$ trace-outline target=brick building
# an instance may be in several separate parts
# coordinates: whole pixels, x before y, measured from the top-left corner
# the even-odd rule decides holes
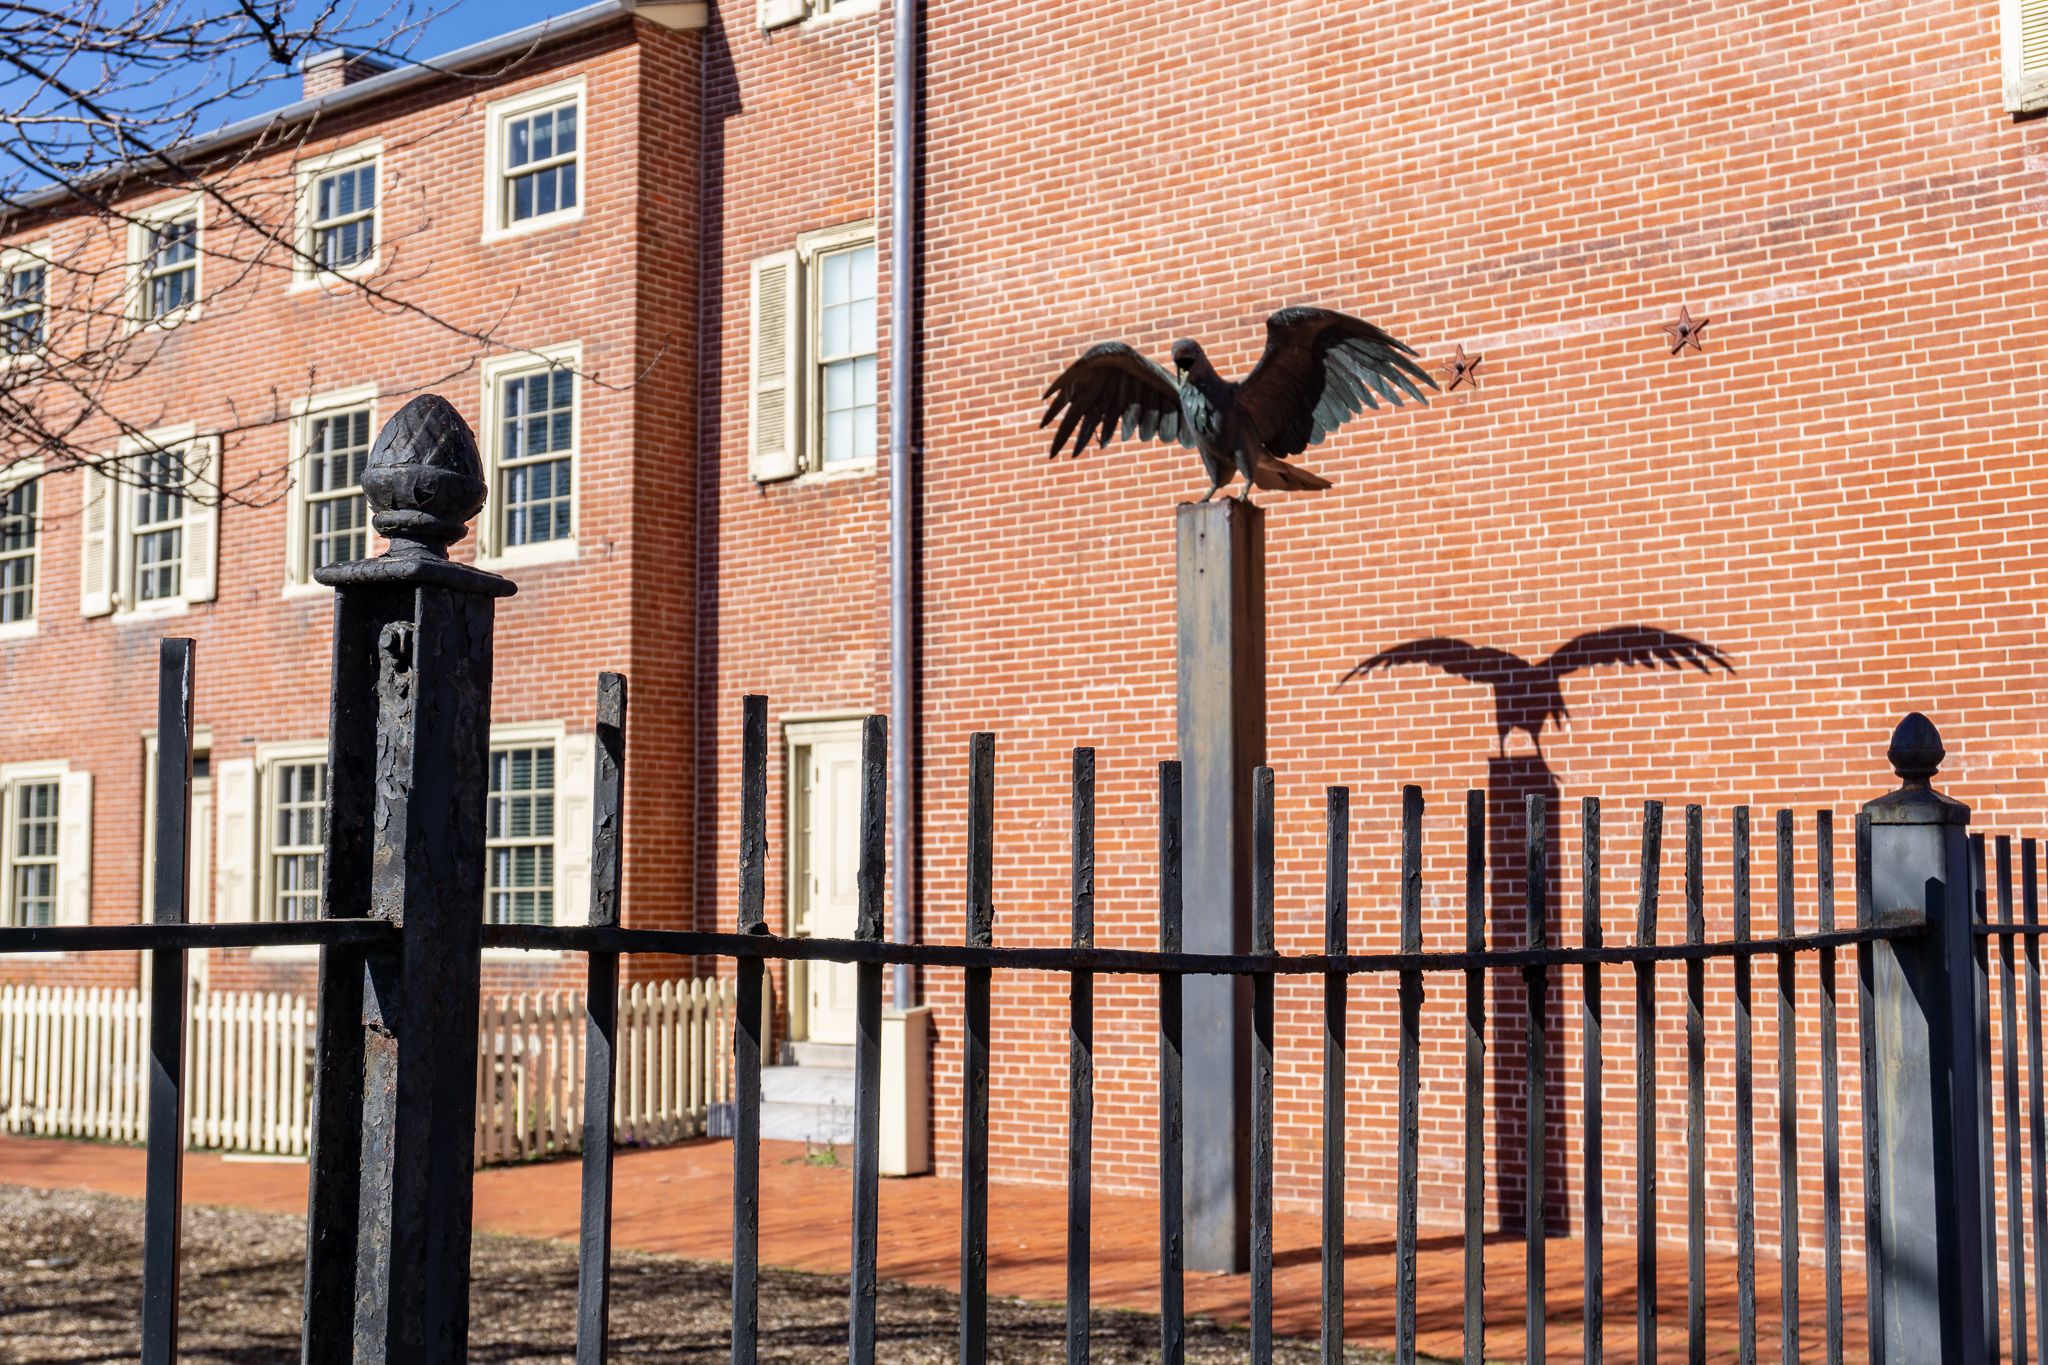
[[[1801,924],[1813,922],[1812,812],[1848,813],[1891,784],[1878,755],[1901,713],[1927,710],[1953,755],[1942,780],[1989,827],[2018,834],[2048,822],[2048,628],[2037,606],[2048,507],[2029,480],[2043,438],[2043,213],[2048,211],[2047,36],[2001,5],[1736,9],[1141,4],[928,9],[923,38],[915,707],[918,855],[908,882],[923,939],[960,938],[966,737],[998,733],[997,942],[1051,945],[1066,936],[1065,774],[1073,745],[1099,749],[1099,943],[1151,945],[1152,766],[1173,749],[1173,504],[1204,486],[1187,452],[1127,442],[1051,468],[1037,426],[1041,387],[1088,342],[1119,336],[1155,356],[1192,334],[1228,376],[1252,366],[1269,311],[1314,302],[1370,317],[1417,347],[1447,384],[1455,347],[1482,359],[1473,384],[1354,423],[1306,458],[1336,486],[1322,495],[1267,495],[1269,752],[1280,786],[1280,945],[1318,944],[1322,787],[1354,789],[1353,945],[1390,948],[1399,784],[1420,783],[1431,807],[1426,939],[1462,942],[1461,836],[1448,816],[1472,787],[1492,795],[1496,944],[1516,944],[1520,796],[1607,800],[1609,936],[1632,932],[1636,816],[1645,798],[1706,805],[1710,933],[1728,929],[1731,807],[1799,811]],[[451,375],[471,354],[416,320],[331,306],[317,282],[253,281],[225,342],[183,322],[148,377],[200,442],[239,396],[320,374],[305,417],[220,448],[224,476],[304,461],[327,394],[389,416],[389,393],[429,383],[475,418],[501,471],[507,379],[574,359],[570,536],[512,545],[502,499],[472,546],[521,585],[500,611],[498,707],[508,765],[551,744],[559,797],[553,916],[576,915],[575,773],[598,667],[633,676],[627,916],[647,926],[732,924],[740,695],[766,692],[781,744],[772,775],[771,925],[843,933],[853,720],[887,699],[886,517],[888,6],[763,0],[762,9],[608,16],[475,85],[395,72],[347,85],[310,158],[382,142],[380,204],[424,205],[422,299],[482,315],[511,296],[524,353]],[[0,689],[20,699],[0,742],[15,823],[28,790],[91,791],[90,902],[97,920],[136,912],[152,640],[168,630],[198,635],[214,809],[213,913],[282,913],[284,845],[228,833],[237,817],[269,831],[323,727],[327,604],[295,587],[307,478],[270,507],[225,509],[206,601],[79,611],[82,479],[44,481],[33,622],[1,626]],[[997,982],[996,1174],[1062,1179],[1065,1047],[1056,981]],[[1098,985],[1098,1179],[1145,1190],[1153,1171],[1150,984]],[[1392,1177],[1392,989],[1355,988],[1353,1200],[1382,1209]],[[581,118],[582,203],[529,229],[502,222],[510,126],[573,98]],[[1281,986],[1280,1196],[1301,1201],[1316,1188],[1315,988]],[[1425,1072],[1425,1216],[1455,1216],[1458,999],[1433,987],[1424,1024],[1443,1071]],[[1569,725],[1484,686],[1419,663],[1346,676],[1382,650],[1429,639],[1509,652],[1558,687]],[[1712,645],[1731,671],[1543,665],[1588,631],[1650,626]],[[918,984],[932,1014],[935,1157],[952,1161],[959,980],[935,971]],[[776,977],[781,1034],[832,1042],[848,1025],[840,981]],[[1500,1151],[1515,1149],[1516,1037],[1498,1037],[1491,1087]],[[1713,1104],[1729,1117],[1728,977],[1714,973]],[[55,886],[81,888],[87,853],[59,837]],[[1559,1155],[1580,1152],[1572,1089],[1553,1110]],[[1679,310],[1709,320],[1702,349],[1671,350]],[[1769,1153],[1759,1153],[1759,1227],[1776,1228]],[[1579,855],[1574,816],[1555,845],[1560,888]],[[1618,1178],[1609,1184],[1610,1229],[1625,1235],[1633,1215]],[[304,970],[229,956],[217,974]],[[489,966],[564,980],[575,963]],[[1610,1043],[1608,1083],[1623,1087],[1632,1058]],[[1606,1159],[1632,1164],[1632,1137],[1614,1129]],[[5,965],[68,980],[76,963]],[[61,213],[9,239],[68,231]],[[1762,1069],[1757,1121],[1777,1122]],[[1513,1213],[1514,1162],[1494,1190]],[[1776,893],[1760,856],[1756,904]]]

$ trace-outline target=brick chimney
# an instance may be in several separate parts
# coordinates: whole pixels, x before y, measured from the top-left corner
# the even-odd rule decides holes
[[[335,48],[306,57],[302,62],[303,98],[311,99],[392,69],[394,64],[379,55]]]

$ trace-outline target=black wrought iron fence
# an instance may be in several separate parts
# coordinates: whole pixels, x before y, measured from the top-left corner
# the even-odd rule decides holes
[[[1398,1000],[1394,1321],[1397,1359],[1416,1357],[1421,1025],[1425,979],[1464,985],[1465,1359],[1478,1361],[1483,1333],[1485,974],[1516,971],[1524,978],[1526,1339],[1531,1360],[1546,1356],[1546,1105],[1555,1071],[1550,995],[1580,969],[1586,1358],[1605,1351],[1601,967],[1633,969],[1639,1360],[1658,1350],[1656,980],[1667,963],[1685,969],[1687,1359],[1706,1354],[1706,963],[1729,958],[1734,972],[1738,1354],[1756,1357],[1753,970],[1760,955],[1776,964],[1784,1358],[1799,1360],[1795,1027],[1797,959],[1816,961],[1821,1005],[1826,1360],[1843,1358],[1841,1120],[1837,1100],[1837,954],[1857,950],[1869,1349],[1873,1362],[1992,1361],[1998,1345],[1986,935],[2002,936],[2006,1158],[2018,1183],[2013,941],[2027,945],[2034,1178],[2043,1172],[2037,900],[2032,841],[2022,844],[2024,923],[2012,923],[2007,841],[1999,841],[2000,923],[1984,924],[1982,841],[1969,842],[1966,810],[1931,790],[1940,742],[1919,716],[1901,725],[1892,753],[1906,786],[1868,805],[1856,825],[1856,927],[1837,928],[1829,817],[1815,822],[1816,927],[1797,931],[1792,820],[1778,816],[1775,933],[1751,932],[1749,810],[1733,820],[1733,937],[1707,941],[1702,808],[1686,806],[1683,936],[1659,922],[1664,807],[1644,806],[1633,943],[1604,942],[1599,801],[1579,807],[1583,927],[1577,947],[1550,941],[1552,811],[1538,794],[1523,807],[1523,946],[1487,948],[1486,802],[1474,792],[1465,803],[1464,944],[1450,951],[1423,941],[1423,795],[1403,790],[1398,952],[1351,951],[1349,792],[1326,791],[1322,953],[1275,952],[1274,787],[1270,769],[1255,778],[1250,953],[1224,956],[1183,951],[1181,772],[1173,762],[1158,768],[1158,949],[1095,946],[1095,753],[1075,750],[1072,777],[1071,941],[1063,948],[996,947],[993,889],[995,737],[977,733],[968,747],[966,941],[956,944],[883,942],[887,720],[869,717],[862,736],[857,935],[851,940],[777,937],[765,921],[767,702],[744,702],[737,933],[643,930],[619,922],[627,683],[611,673],[599,680],[589,924],[572,928],[481,924],[493,602],[513,585],[444,557],[483,497],[466,428],[422,398],[386,428],[364,480],[390,555],[320,570],[337,591],[322,919],[306,923],[192,925],[186,903],[193,658],[191,641],[163,642],[151,917],[146,925],[0,929],[0,951],[151,951],[150,1113],[142,1329],[144,1365],[170,1365],[177,1355],[185,952],[196,949],[308,943],[321,951],[302,1359],[452,1365],[466,1358],[476,1041],[483,946],[584,951],[588,970],[578,1363],[605,1360],[609,1294],[616,980],[623,952],[728,959],[735,963],[732,1365],[756,1365],[763,967],[770,959],[851,962],[857,972],[849,1365],[873,1365],[876,1339],[882,967],[962,972],[960,1361],[984,1365],[988,1276],[990,996],[993,972],[1025,969],[1069,976],[1067,1354],[1071,1365],[1088,1360],[1096,976],[1149,976],[1158,990],[1161,1365],[1183,1365],[1184,978],[1221,975],[1251,978],[1250,1356],[1261,1365],[1273,1355],[1274,983],[1287,976],[1322,982],[1322,1355],[1337,1365],[1343,1348],[1347,1021],[1355,978],[1390,982]],[[2010,1202],[2014,1342],[2025,1338],[2018,1203]],[[2036,1251],[2048,1206],[2035,1185]]]
[[[886,719],[871,716],[863,729],[857,938],[778,938],[765,922],[767,700],[749,696],[743,708],[739,933],[636,930],[618,924],[627,691],[622,676],[600,679],[590,924],[581,927],[481,926],[479,946],[584,951],[589,968],[578,1360],[603,1361],[608,1300],[616,979],[621,952],[732,958],[739,974],[735,1059],[733,1363],[755,1362],[762,969],[770,959],[856,963],[857,994],[849,1360],[866,1365],[874,1354],[882,967],[893,964],[963,972],[960,1343],[962,1365],[984,1360],[988,1256],[990,989],[992,972],[1021,969],[1069,975],[1068,1355],[1088,1359],[1094,1064],[1093,984],[1099,973],[1152,976],[1158,991],[1161,1324],[1163,1365],[1183,1359],[1181,979],[1188,974],[1249,975],[1253,985],[1251,1359],[1272,1358],[1275,981],[1284,975],[1322,978],[1323,1302],[1325,1357],[1336,1362],[1343,1346],[1345,1067],[1352,978],[1392,979],[1399,1003],[1395,1320],[1397,1357],[1415,1356],[1421,1020],[1425,977],[1448,976],[1464,984],[1465,1359],[1478,1361],[1483,1333],[1485,974],[1507,968],[1524,977],[1526,1337],[1531,1360],[1546,1354],[1545,1105],[1556,1078],[1551,988],[1579,968],[1585,1354],[1599,1360],[1605,1338],[1603,1042],[1601,966],[1634,970],[1637,1285],[1658,1285],[1656,1000],[1659,966],[1682,962],[1686,979],[1687,1357],[1700,1359],[1706,1340],[1705,963],[1725,957],[1734,963],[1736,1220],[1739,1356],[1756,1355],[1752,966],[1759,955],[1777,964],[1782,1354],[1800,1360],[1795,959],[1810,954],[1818,964],[1827,1329],[1819,1358],[1842,1359],[1842,1223],[1836,954],[1857,949],[1866,1073],[1875,1041],[1870,946],[1926,936],[1924,917],[1882,923],[1867,903],[1856,928],[1836,928],[1831,815],[1815,821],[1816,927],[1797,931],[1792,812],[1776,818],[1776,933],[1752,935],[1749,809],[1733,811],[1733,938],[1706,941],[1702,807],[1685,807],[1683,937],[1660,928],[1663,804],[1642,808],[1633,943],[1604,942],[1600,801],[1579,806],[1581,940],[1576,947],[1550,943],[1552,813],[1540,794],[1525,800],[1524,947],[1486,949],[1486,801],[1477,791],[1465,803],[1464,947],[1434,951],[1423,943],[1423,793],[1403,789],[1398,953],[1351,952],[1349,791],[1329,787],[1325,804],[1324,952],[1289,956],[1274,951],[1274,782],[1270,768],[1255,776],[1252,952],[1227,958],[1181,951],[1181,770],[1169,761],[1158,769],[1158,950],[1095,947],[1095,752],[1074,751],[1070,947],[994,947],[995,736],[973,735],[967,758],[967,941],[956,945],[882,942]],[[189,806],[191,642],[164,642],[152,917],[148,925],[6,930],[8,950],[154,950],[143,1359],[168,1361],[175,1355],[180,1155],[175,1117],[181,1110],[184,951],[298,942],[322,946],[320,1083],[310,1212],[306,1360],[397,1358],[368,1338],[355,1292],[340,1336],[312,1330],[322,1303],[339,1317],[340,1296],[313,1276],[396,1263],[420,1227],[362,1218],[364,1152],[394,1142],[397,1115],[333,1096],[392,1079],[375,1058],[332,1046],[343,1014],[378,1015],[372,954],[411,946],[404,923],[335,902],[325,920],[277,924],[187,924],[182,830]],[[2010,840],[1997,840],[2000,922],[1976,930],[2002,935],[2006,1164],[2019,1172],[2014,941],[2026,946],[2033,1153],[2042,1153],[2038,913],[2034,841],[2022,841],[2024,923],[2013,924]],[[1879,1088],[1864,1086],[1866,1191],[1880,1190]],[[2011,1239],[2015,1358],[2025,1359],[2023,1237]],[[1641,1292],[1635,1310],[1638,1359],[1656,1358],[1657,1296]],[[1858,821],[1858,886],[1870,900],[1869,816]],[[1868,1275],[1874,1342],[1882,1342],[1882,1265]],[[448,1010],[447,1032],[475,1029],[474,1009]],[[2018,1175],[2008,1183],[2011,1227],[2022,1226]],[[2048,1202],[2037,1183],[2033,1211],[2038,1239]],[[467,1314],[444,1302],[444,1321],[461,1325]],[[1982,869],[1983,836],[1972,837],[1973,866]],[[1885,1241],[1874,1215],[1867,1253]],[[467,1292],[452,1276],[439,1292]]]

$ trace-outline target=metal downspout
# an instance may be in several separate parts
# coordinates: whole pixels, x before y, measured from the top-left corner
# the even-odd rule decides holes
[[[913,305],[915,236],[918,0],[894,0],[892,68],[889,349],[889,612],[891,859],[894,872],[892,940],[908,944],[912,938],[914,794],[911,769],[915,696],[912,597],[913,542],[913,371],[916,340]],[[910,965],[898,963],[893,974],[893,1008],[905,1011],[913,1006]]]

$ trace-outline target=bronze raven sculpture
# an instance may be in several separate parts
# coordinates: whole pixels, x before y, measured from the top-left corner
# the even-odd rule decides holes
[[[1428,665],[1492,688],[1502,756],[1508,734],[1516,728],[1527,733],[1541,757],[1540,733],[1547,723],[1571,718],[1559,683],[1564,676],[1589,667],[1614,665],[1681,670],[1688,665],[1706,675],[1716,666],[1732,675],[1735,669],[1723,653],[1711,644],[1653,627],[1631,623],[1580,634],[1547,658],[1532,664],[1507,651],[1444,637],[1412,640],[1377,654],[1353,667],[1338,686],[1379,669],[1412,663]]]
[[[1105,447],[1113,434],[1174,443],[1196,450],[1211,481],[1206,502],[1240,473],[1246,482],[1240,498],[1248,500],[1253,488],[1310,491],[1330,487],[1329,481],[1300,466],[1284,463],[1383,397],[1398,407],[1406,395],[1426,402],[1415,381],[1438,387],[1407,346],[1371,323],[1333,310],[1291,306],[1268,317],[1267,343],[1260,361],[1241,383],[1223,380],[1193,339],[1173,343],[1174,376],[1123,342],[1093,345],[1045,390],[1049,404],[1040,429],[1065,412],[1048,454],[1056,458],[1071,435],[1076,458],[1095,437]]]

